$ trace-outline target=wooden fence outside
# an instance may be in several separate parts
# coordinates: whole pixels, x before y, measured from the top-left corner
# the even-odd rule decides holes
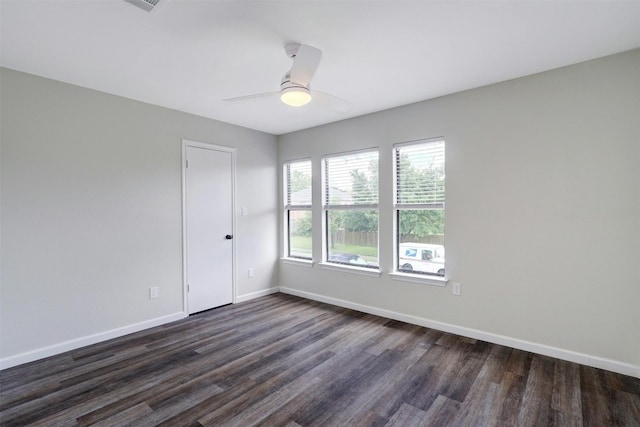
[[[344,230],[338,230],[331,233],[331,235],[333,244],[348,244],[362,246],[377,246],[378,242],[378,232],[348,232]],[[413,235],[407,235],[402,238],[402,242],[407,242],[422,243],[444,245],[444,235],[417,236]]]

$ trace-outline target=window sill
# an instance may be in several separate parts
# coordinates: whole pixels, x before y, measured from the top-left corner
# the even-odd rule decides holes
[[[415,274],[395,272],[389,274],[392,279],[400,281],[410,282],[423,284],[435,286],[444,287],[447,285],[448,281],[446,278],[437,276],[428,276],[420,274]]]
[[[284,257],[280,259],[284,264],[288,264],[300,266],[305,267],[312,268],[314,264],[312,260],[293,258]]]
[[[331,270],[345,272],[355,274],[363,275],[373,277],[380,277],[381,273],[379,269],[374,269],[347,265],[332,263],[324,262],[320,264],[321,268]]]

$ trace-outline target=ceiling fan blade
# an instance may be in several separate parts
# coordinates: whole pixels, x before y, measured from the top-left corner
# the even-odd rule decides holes
[[[322,55],[322,51],[316,48],[302,44],[301,43],[296,53],[295,53],[293,65],[290,72],[290,78],[291,82],[307,88],[319,64]]]
[[[263,98],[267,98],[271,97],[278,98],[280,97],[280,92],[269,92],[265,93],[255,94],[231,98],[224,99],[221,101],[226,102],[233,102],[244,101]]]
[[[327,108],[331,109],[335,111],[344,113],[350,110],[352,106],[350,102],[336,96],[328,94],[323,92],[317,91],[311,91],[313,101],[316,101],[323,106]]]

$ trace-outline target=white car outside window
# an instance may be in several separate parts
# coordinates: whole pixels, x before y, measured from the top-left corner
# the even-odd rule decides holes
[[[402,272],[424,273],[444,276],[445,272],[445,256],[444,247],[440,245],[408,242],[399,244],[398,263],[398,270]]]

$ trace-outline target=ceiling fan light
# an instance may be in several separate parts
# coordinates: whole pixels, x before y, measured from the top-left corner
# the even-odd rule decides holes
[[[287,105],[296,107],[303,106],[309,103],[312,100],[309,90],[305,88],[301,87],[289,87],[291,88],[286,88],[281,91],[281,101]]]

